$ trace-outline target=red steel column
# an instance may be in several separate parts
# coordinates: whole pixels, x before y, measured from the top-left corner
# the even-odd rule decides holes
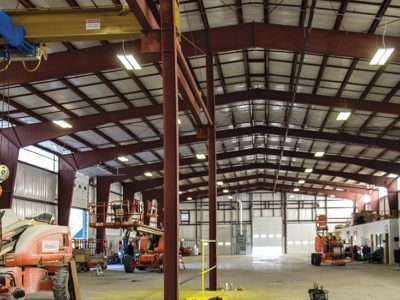
[[[399,190],[397,186],[397,179],[394,179],[391,183],[387,185],[388,198],[390,213],[393,216],[397,217],[399,208],[398,205],[398,198]]]
[[[97,177],[96,182],[96,202],[97,204],[104,203],[108,203],[109,199],[110,189],[111,184],[109,179],[105,177]],[[96,233],[96,239],[101,240],[107,239],[106,238],[106,232],[105,228],[97,228]],[[102,213],[102,210],[98,212]],[[102,221],[100,218],[99,222]]]
[[[3,193],[0,198],[0,208],[3,209],[12,207],[12,205],[14,190],[18,161],[19,147],[18,147],[7,139],[5,136],[2,136],[0,148],[0,164],[5,164],[9,168],[10,172],[9,178],[2,183],[1,184],[2,190],[3,188]]]
[[[211,53],[207,55],[206,64],[207,90],[207,107],[213,124],[208,126],[208,174],[209,180],[208,184],[209,192],[209,240],[217,240],[217,201],[216,177],[217,173],[216,158],[216,138],[215,115],[215,106],[214,83],[214,76],[213,71],[214,67],[212,54]],[[212,267],[217,265],[217,258],[216,247],[217,243],[209,243],[209,266]],[[209,289],[213,291],[217,291],[217,267],[209,273]]]
[[[163,0],[160,7],[161,19],[161,27],[162,33],[161,38],[163,73],[163,107],[164,129],[164,226],[165,242],[164,265],[164,300],[179,300],[179,294],[178,239],[178,228],[179,178],[179,146],[178,121],[178,102],[177,59],[176,28],[175,11],[176,0]]]
[[[66,162],[60,157],[59,163],[58,186],[57,196],[58,202],[57,208],[58,210],[58,224],[61,225],[68,226],[69,222],[70,212],[72,204],[73,192],[76,172],[75,169]]]

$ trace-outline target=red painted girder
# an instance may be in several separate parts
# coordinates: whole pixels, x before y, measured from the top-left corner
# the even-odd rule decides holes
[[[348,192],[338,191],[332,190],[301,187],[299,193],[308,193],[317,194],[334,195],[338,198],[351,200],[355,201],[365,194],[360,194]],[[254,188],[264,188],[270,190],[274,190],[274,184],[270,183],[260,182],[248,184],[242,184],[238,183],[235,187],[229,187],[229,192],[233,193],[237,190],[249,189]],[[204,190],[200,191],[187,193],[180,195],[180,202],[185,201],[188,197],[197,198],[202,197],[207,197],[208,190]],[[276,190],[285,191],[293,191],[294,186],[290,185],[278,184],[276,186]],[[145,193],[156,198],[161,196],[162,189],[158,190],[148,191]],[[223,195],[223,193],[218,193],[219,195]]]
[[[242,24],[183,33],[189,41],[193,40],[204,51],[219,52],[245,49],[257,47],[271,49],[285,50],[299,53],[303,49],[304,29],[300,27],[259,23]],[[50,54],[48,61],[43,61],[38,71],[29,74],[20,64],[12,64],[7,71],[10,84],[19,84],[68,76],[102,71],[121,67],[116,58],[116,54],[122,51],[122,44],[110,44],[101,46],[65,52]],[[376,53],[376,35],[372,34],[346,32],[342,31],[334,31],[314,28],[311,33],[308,53],[325,54],[369,59]],[[142,64],[158,62],[162,59],[159,53],[141,53],[140,46],[153,47],[152,51],[159,49],[159,45],[153,45],[159,42],[159,34],[145,33],[141,44],[140,40],[135,41],[135,55]],[[187,57],[199,54],[198,50],[183,38],[182,43],[183,54]],[[386,37],[386,43],[397,49],[400,49],[400,37]],[[400,51],[395,51],[391,57],[391,61],[400,61]],[[153,39],[149,41],[143,40],[146,36]],[[4,83],[3,77],[0,82]],[[207,43],[209,37],[209,45]]]
[[[310,179],[305,179],[306,183],[311,184],[315,184],[340,188],[346,191],[351,192],[364,194],[368,192],[373,190],[364,185],[349,184],[337,182],[316,180]],[[141,192],[147,190],[153,190],[154,188],[162,186],[163,180],[162,178],[153,179],[140,181],[128,182],[123,184],[129,188],[130,193]],[[224,184],[229,183],[240,181],[259,179],[265,179],[274,180],[276,176],[265,174],[258,174],[242,177],[237,177],[225,179],[223,180]],[[187,179],[198,178],[208,175],[204,172],[194,172],[196,173],[181,174],[180,179],[182,180]],[[184,192],[191,189],[205,186],[204,181],[199,183],[190,184],[184,185],[180,185],[180,191]],[[279,179],[283,181],[289,181],[295,183],[302,178],[297,177],[279,176]],[[231,172],[225,168],[223,173],[219,172],[217,174],[226,174]]]
[[[65,120],[74,127],[70,129],[63,129],[55,125],[51,122],[32,124],[15,127],[15,133],[13,129],[4,129],[3,133],[17,144],[21,144],[21,146],[26,146],[52,139],[77,132],[91,129],[104,124],[123,120],[160,115],[162,114],[162,104],[135,108],[103,113]],[[301,137],[335,141],[342,141],[350,143],[369,145],[400,151],[400,144],[396,140],[378,139],[367,137],[350,135],[343,133],[339,134],[335,133],[308,131],[297,129],[289,129],[289,135]],[[334,104],[328,100],[334,97],[315,96],[304,94],[297,94],[300,99],[304,99],[304,104],[320,103],[321,105],[327,105],[330,103],[335,107],[341,107],[338,102],[342,103],[343,107],[352,108],[359,105],[376,109],[380,112],[386,112],[389,110],[395,112],[399,110],[400,105],[387,103],[383,103],[372,101],[360,101],[341,98]],[[282,101],[288,101],[291,93],[263,90],[254,90],[246,92],[230,93],[216,96],[217,105],[227,104],[249,100],[260,99],[268,99]],[[282,135],[283,128],[275,127],[263,127],[259,126],[259,133]],[[180,111],[188,110],[185,103],[180,103]],[[14,137],[16,131],[18,138]],[[240,129],[241,131],[250,129]]]
[[[325,175],[344,178],[373,185],[382,186],[386,186],[390,178],[384,177],[373,176],[371,175],[357,174],[346,172],[335,171],[319,169],[314,169],[312,174]],[[163,162],[161,162],[148,164],[122,168],[119,169],[119,176],[111,176],[111,180],[114,182],[122,181],[134,177],[142,175],[146,172],[162,171],[163,167]],[[268,163],[261,163],[259,164],[252,164],[253,168],[262,169],[275,169],[276,165]],[[179,164],[183,166],[195,164],[200,162],[195,158],[185,158],[181,159]],[[304,173],[304,168],[300,167],[286,166],[281,166],[282,170]],[[244,167],[245,170],[246,166],[239,166],[234,168],[239,171]],[[223,153],[217,156],[218,160],[223,159]]]

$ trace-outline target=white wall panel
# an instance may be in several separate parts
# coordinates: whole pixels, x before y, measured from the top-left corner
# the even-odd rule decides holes
[[[315,223],[303,223],[299,224],[298,223],[294,224],[287,224],[287,250],[289,254],[294,253],[310,253],[314,252],[314,244],[315,236],[316,232]]]
[[[39,213],[49,213],[54,215],[55,217],[57,214],[57,206],[54,204],[41,203],[33,201],[18,199],[14,198],[12,208],[18,216],[19,218],[23,219],[28,216]]]
[[[57,175],[48,171],[43,170],[29,165],[19,163],[17,168],[16,179],[14,190],[14,194],[16,197],[20,197],[42,201],[55,203],[56,195]]]

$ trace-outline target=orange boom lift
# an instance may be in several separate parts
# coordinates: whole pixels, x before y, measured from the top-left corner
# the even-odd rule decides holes
[[[311,264],[315,266],[319,266],[322,264],[328,264],[340,266],[344,266],[352,260],[345,257],[344,245],[343,241],[339,237],[332,233],[328,233],[327,215],[319,215],[316,219],[316,231],[317,233],[315,239],[315,251],[317,252],[311,254]]]

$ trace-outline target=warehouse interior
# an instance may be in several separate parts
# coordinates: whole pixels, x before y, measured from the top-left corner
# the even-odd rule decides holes
[[[2,0],[0,4],[0,91],[1,109],[0,156],[0,299],[53,299],[57,300],[132,299],[201,300],[208,299],[332,299],[398,299],[400,268],[399,222],[400,173],[400,0]]]

